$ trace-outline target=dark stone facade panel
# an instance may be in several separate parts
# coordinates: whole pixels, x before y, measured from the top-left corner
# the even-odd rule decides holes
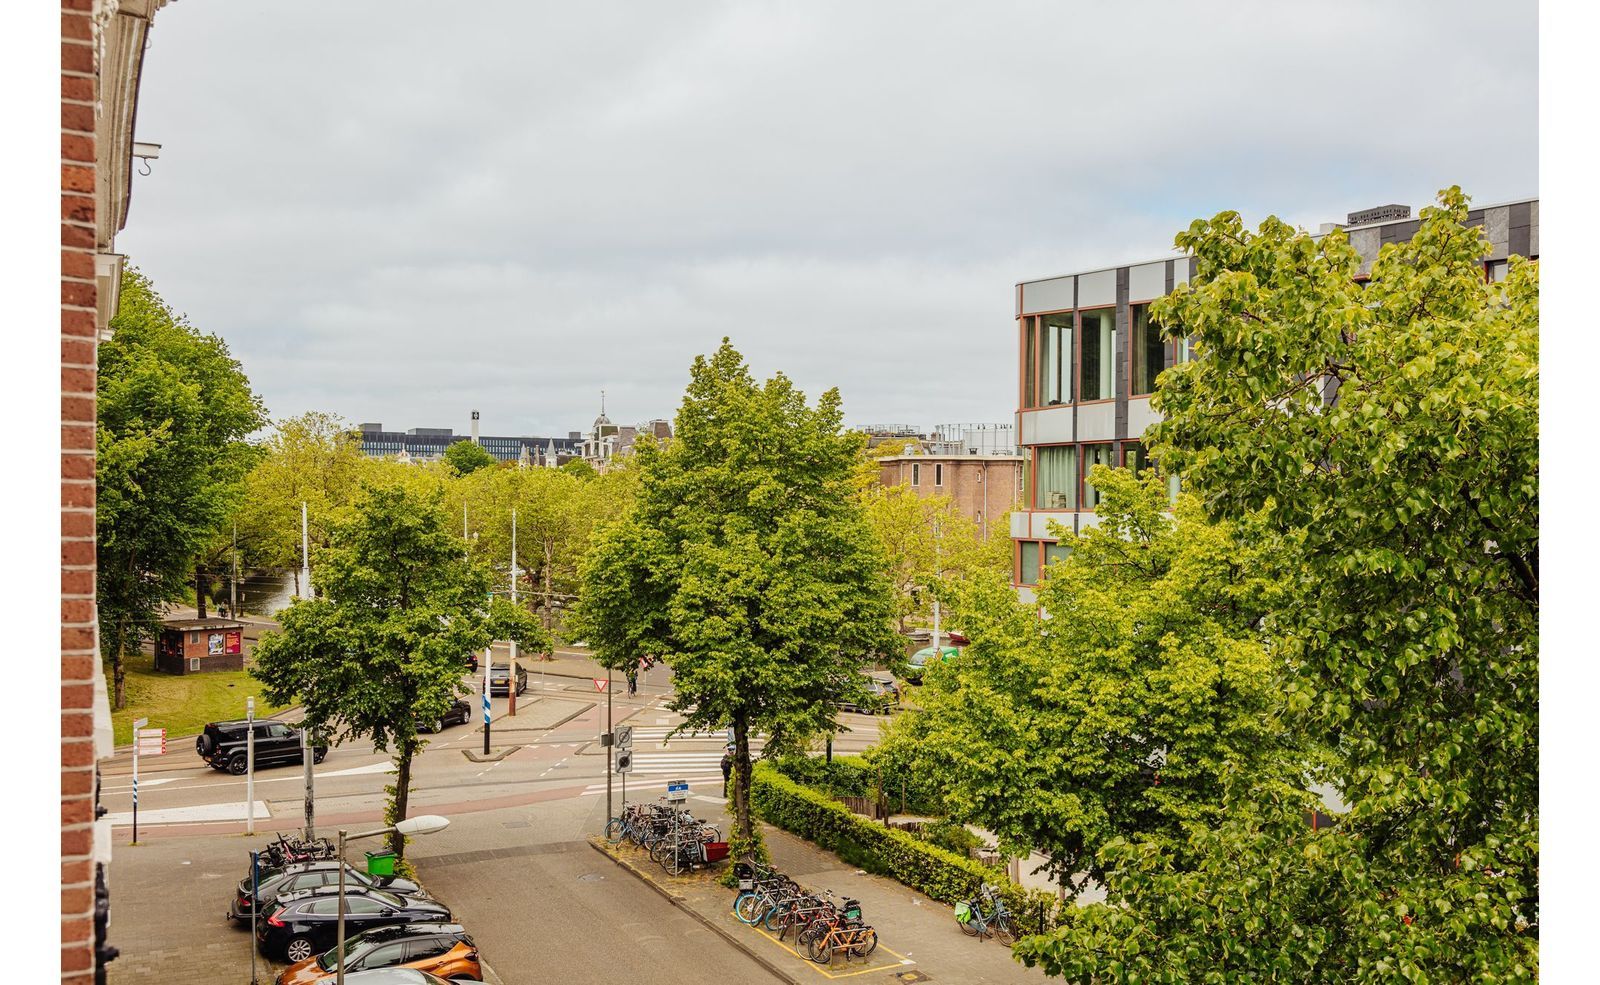
[[[1128,433],[1128,393],[1131,383],[1129,375],[1129,357],[1131,341],[1131,315],[1129,303],[1129,267],[1119,267],[1116,271],[1116,302],[1113,386],[1115,397],[1114,428],[1113,434],[1116,439],[1126,438]]]

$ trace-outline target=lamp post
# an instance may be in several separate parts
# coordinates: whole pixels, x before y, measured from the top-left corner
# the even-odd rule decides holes
[[[429,834],[442,830],[449,824],[449,819],[436,815],[425,815],[402,820],[394,825],[351,835],[344,829],[338,831],[338,859],[339,863],[338,906],[336,948],[336,985],[344,985],[345,979],[345,849],[347,841],[380,836],[395,832],[405,836]]]

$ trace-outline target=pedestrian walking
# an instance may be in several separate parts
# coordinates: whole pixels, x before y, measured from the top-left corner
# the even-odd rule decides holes
[[[631,664],[625,673],[628,689],[629,696],[637,695],[637,685],[638,667]]]
[[[721,769],[724,779],[724,798],[729,797],[729,786],[733,764],[733,746],[727,746],[721,761]]]

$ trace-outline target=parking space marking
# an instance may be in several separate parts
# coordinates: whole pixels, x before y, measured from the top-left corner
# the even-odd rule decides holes
[[[880,941],[877,948],[899,959],[898,963],[865,968],[855,971],[836,973],[826,970],[761,927],[746,924],[759,934],[805,963],[807,967],[830,979],[848,978],[871,973],[881,973],[893,968],[915,965],[915,961],[888,948]]]

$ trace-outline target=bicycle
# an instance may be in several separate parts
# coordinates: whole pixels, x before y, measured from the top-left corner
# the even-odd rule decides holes
[[[847,961],[852,957],[865,958],[875,950],[878,940],[875,929],[861,921],[859,901],[846,899],[844,906],[832,917],[823,918],[808,929],[813,931],[806,942],[807,956],[817,964],[831,964],[835,954],[843,950]]]
[[[1017,936],[1011,922],[1011,915],[994,887],[986,883],[981,886],[978,895],[957,905],[955,916],[964,934],[982,939],[991,935],[1008,949],[1015,943]],[[986,903],[989,908],[985,913]]]

